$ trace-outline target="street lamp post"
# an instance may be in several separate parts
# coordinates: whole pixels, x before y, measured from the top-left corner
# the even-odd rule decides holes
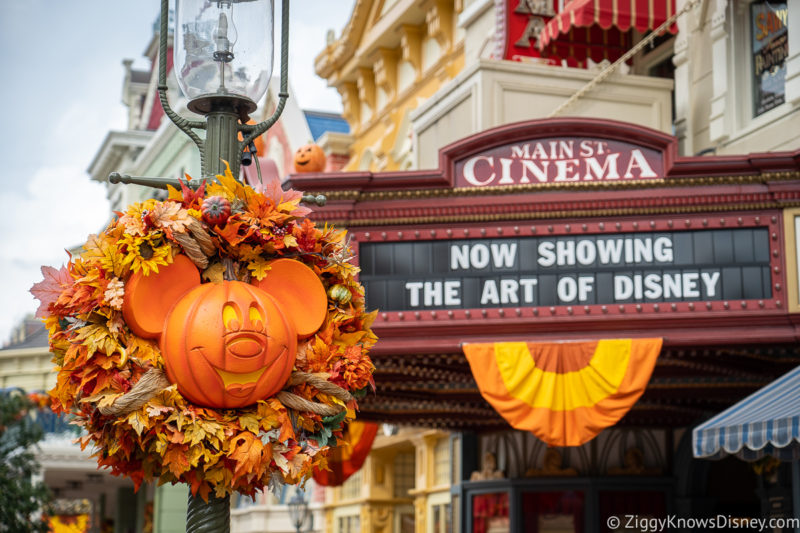
[[[273,40],[273,0],[176,0],[176,28],[173,47],[174,69],[180,88],[189,100],[188,109],[204,116],[206,120],[192,120],[181,116],[172,109],[167,98],[167,67],[169,0],[161,0],[159,52],[158,95],[166,116],[195,143],[200,153],[202,177],[193,179],[189,185],[196,188],[204,180],[213,180],[216,175],[223,173],[227,161],[234,177],[238,179],[243,153],[253,147],[253,141],[269,129],[281,115],[288,97],[288,62],[289,0],[282,0],[281,21],[280,84],[277,107],[271,117],[255,125],[247,124],[249,117],[257,108],[256,102],[265,94],[272,72]],[[167,185],[179,186],[176,178],[127,176],[115,172],[108,177],[111,183],[136,184],[165,189]],[[304,201],[323,205],[325,200],[321,197],[304,197]],[[197,130],[205,130],[206,134],[203,140]]]
[[[187,105],[190,110],[205,117],[205,121],[185,119],[172,109],[167,98],[167,65],[169,0],[161,0],[158,91],[160,101],[167,117],[196,144],[200,152],[202,175],[188,184],[196,188],[202,182],[224,172],[227,161],[234,177],[238,179],[242,155],[252,144],[254,139],[268,130],[280,117],[288,97],[288,44],[289,0],[282,0],[281,25],[280,86],[276,110],[270,118],[256,125],[247,124],[259,101],[264,95],[272,75],[273,39],[273,0],[176,0],[173,66],[180,88],[189,100]],[[230,496],[220,498],[211,493],[206,501],[189,493],[186,533],[228,533],[230,529]],[[131,183],[160,188],[179,183],[173,178],[133,177],[114,173],[109,176],[110,183]],[[303,197],[304,201],[324,204],[324,197]],[[197,130],[206,130],[205,139],[198,135]]]
[[[180,88],[189,100],[188,109],[205,117],[205,121],[191,121],[181,117],[171,109],[166,97],[168,0],[162,0],[158,93],[166,115],[194,141],[200,151],[203,178],[208,179],[224,171],[224,161],[229,162],[233,176],[238,177],[241,155],[254,139],[269,129],[281,115],[288,97],[288,36],[289,0],[282,0],[281,45],[281,75],[278,105],[272,117],[256,125],[246,125],[249,117],[266,91],[272,74],[273,40],[273,0],[177,0],[173,49],[174,69]],[[206,139],[201,140],[196,131],[206,129]]]
[[[288,504],[288,509],[291,521],[297,533],[301,533],[306,526],[306,524],[312,516],[308,504],[305,500],[303,493],[298,489]]]

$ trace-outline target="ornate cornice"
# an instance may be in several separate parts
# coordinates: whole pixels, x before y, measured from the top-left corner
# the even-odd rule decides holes
[[[354,227],[394,225],[436,224],[449,223],[470,223],[504,221],[600,217],[609,217],[643,215],[680,214],[692,214],[708,212],[751,211],[758,211],[775,208],[776,204],[766,203],[755,204],[732,204],[685,206],[653,208],[621,208],[611,209],[543,211],[529,210],[513,213],[495,213],[443,215],[433,214],[429,216],[354,218],[348,216],[344,213],[319,213],[311,218],[323,219],[332,224]],[[780,205],[784,207],[800,207],[800,197],[799,199]]]
[[[645,181],[615,181],[595,182],[549,183],[537,185],[521,185],[474,188],[421,188],[409,189],[369,191],[354,190],[335,190],[319,191],[330,200],[384,201],[395,200],[487,196],[496,196],[526,193],[561,191],[604,191],[661,188],[696,187],[722,185],[762,184],[768,182],[774,182],[800,180],[800,170],[739,175],[679,177]]]

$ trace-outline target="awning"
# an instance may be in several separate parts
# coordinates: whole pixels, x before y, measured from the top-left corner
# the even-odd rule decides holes
[[[466,344],[462,347],[482,396],[512,427],[531,432],[550,446],[578,446],[592,439],[604,429],[615,424],[626,414],[644,392],[661,349],[662,338],[649,339],[609,339],[581,342],[511,342]]]
[[[634,28],[642,33],[656,29],[675,13],[675,0],[572,0],[566,4],[564,9],[550,20],[540,34],[538,42],[539,50],[543,49],[554,39],[576,27],[586,28],[596,25],[606,30],[614,27],[624,32]],[[672,33],[677,33],[677,25],[673,24],[667,29]]]
[[[693,453],[695,457],[716,459],[731,454],[749,460],[757,459],[766,455],[771,455],[783,459],[791,459],[797,456],[800,440],[800,366],[702,424],[693,429]]]

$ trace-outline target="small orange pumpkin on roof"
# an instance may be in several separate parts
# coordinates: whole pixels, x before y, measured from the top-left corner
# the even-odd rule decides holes
[[[326,163],[326,156],[320,145],[309,143],[298,148],[294,157],[294,167],[297,173],[316,172],[320,172],[324,171]]]

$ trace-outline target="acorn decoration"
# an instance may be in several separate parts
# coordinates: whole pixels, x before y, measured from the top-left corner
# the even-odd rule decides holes
[[[352,294],[349,289],[345,286],[341,284],[335,284],[330,287],[327,292],[329,297],[333,300],[343,305],[344,305],[350,302],[352,298]]]
[[[229,200],[222,196],[212,196],[207,198],[203,201],[201,211],[203,221],[212,227],[224,224],[230,216],[231,210],[231,205]]]

